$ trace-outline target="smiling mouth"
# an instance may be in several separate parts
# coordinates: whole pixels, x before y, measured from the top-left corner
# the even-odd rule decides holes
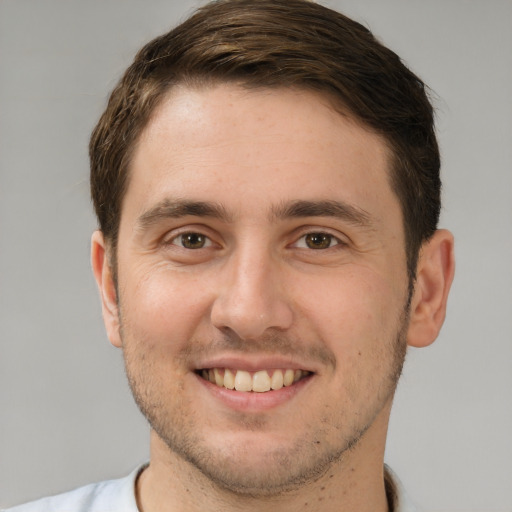
[[[200,369],[196,373],[205,380],[211,382],[219,387],[242,392],[252,392],[263,393],[278,390],[284,387],[290,386],[312,374],[310,371],[302,370],[287,369],[261,370],[253,372],[223,368]]]

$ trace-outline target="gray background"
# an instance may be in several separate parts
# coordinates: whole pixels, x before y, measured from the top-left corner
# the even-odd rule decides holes
[[[0,0],[0,504],[5,506],[94,481],[123,475],[148,457],[148,429],[133,403],[124,377],[121,354],[109,345],[103,330],[98,297],[89,267],[89,236],[95,226],[88,197],[88,165],[86,151],[89,133],[105,104],[106,95],[141,44],[183,19],[198,2],[111,0]],[[410,351],[391,421],[387,458],[415,499],[428,511],[512,512],[512,226],[512,1],[416,0],[332,0],[326,3],[366,24],[417,71],[437,93],[439,135],[443,153],[444,203],[442,225],[451,228],[456,235],[458,267],[445,326],[439,340],[431,348]]]

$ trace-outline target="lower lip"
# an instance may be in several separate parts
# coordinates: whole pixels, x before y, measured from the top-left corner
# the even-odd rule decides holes
[[[308,375],[290,386],[284,387],[278,390],[273,390],[266,392],[242,392],[218,386],[197,375],[195,376],[203,386],[217,399],[232,409],[247,412],[259,412],[277,407],[290,401],[294,396],[305,388],[313,378],[313,375]]]

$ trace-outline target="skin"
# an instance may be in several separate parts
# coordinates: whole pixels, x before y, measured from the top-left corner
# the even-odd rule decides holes
[[[389,184],[388,151],[382,138],[337,112],[316,93],[292,90],[247,90],[227,84],[201,89],[175,88],[158,109],[140,139],[132,162],[129,186],[123,203],[117,253],[118,283],[113,282],[107,246],[99,231],[93,237],[91,260],[101,293],[105,322],[110,341],[123,350],[127,372],[136,401],[151,424],[151,464],[137,482],[139,508],[145,512],[160,510],[267,510],[270,502],[282,510],[387,510],[383,476],[383,456],[389,414],[407,343],[421,347],[435,340],[444,318],[448,290],[453,276],[453,239],[447,231],[438,231],[421,250],[415,289],[409,305],[404,237],[401,207]],[[308,370],[308,377],[283,391],[264,393],[223,392],[197,375],[198,369],[223,366],[251,370],[289,368]]]

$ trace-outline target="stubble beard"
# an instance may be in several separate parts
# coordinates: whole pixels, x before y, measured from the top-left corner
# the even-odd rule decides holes
[[[179,458],[181,467],[189,470],[188,478],[206,477],[209,483],[220,489],[241,497],[271,498],[293,492],[307,484],[313,483],[323,476],[336,464],[342,464],[350,452],[355,449],[380,412],[392,400],[404,364],[406,352],[406,336],[409,314],[409,297],[402,313],[394,341],[387,343],[387,348],[392,352],[386,373],[378,384],[378,394],[366,416],[366,422],[353,418],[344,418],[342,424],[333,425],[330,417],[314,418],[306,432],[311,432],[311,436],[303,436],[290,446],[275,448],[265,454],[266,463],[254,465],[240,463],[240,446],[231,452],[231,447],[215,447],[208,439],[207,426],[201,427],[195,413],[194,405],[179,397],[173,409],[175,415],[171,417],[164,399],[156,397],[154,392],[159,386],[152,378],[151,365],[146,365],[144,371],[140,371],[140,361],[132,365],[132,358],[139,357],[139,353],[124,349],[126,374],[136,403],[154,431],[168,448],[171,458]],[[264,436],[265,420],[248,415],[240,418],[240,424],[247,430],[261,432]],[[336,442],[318,443],[316,439],[325,439],[325,432],[335,430],[339,432]],[[246,446],[245,450],[258,450],[258,446]]]

